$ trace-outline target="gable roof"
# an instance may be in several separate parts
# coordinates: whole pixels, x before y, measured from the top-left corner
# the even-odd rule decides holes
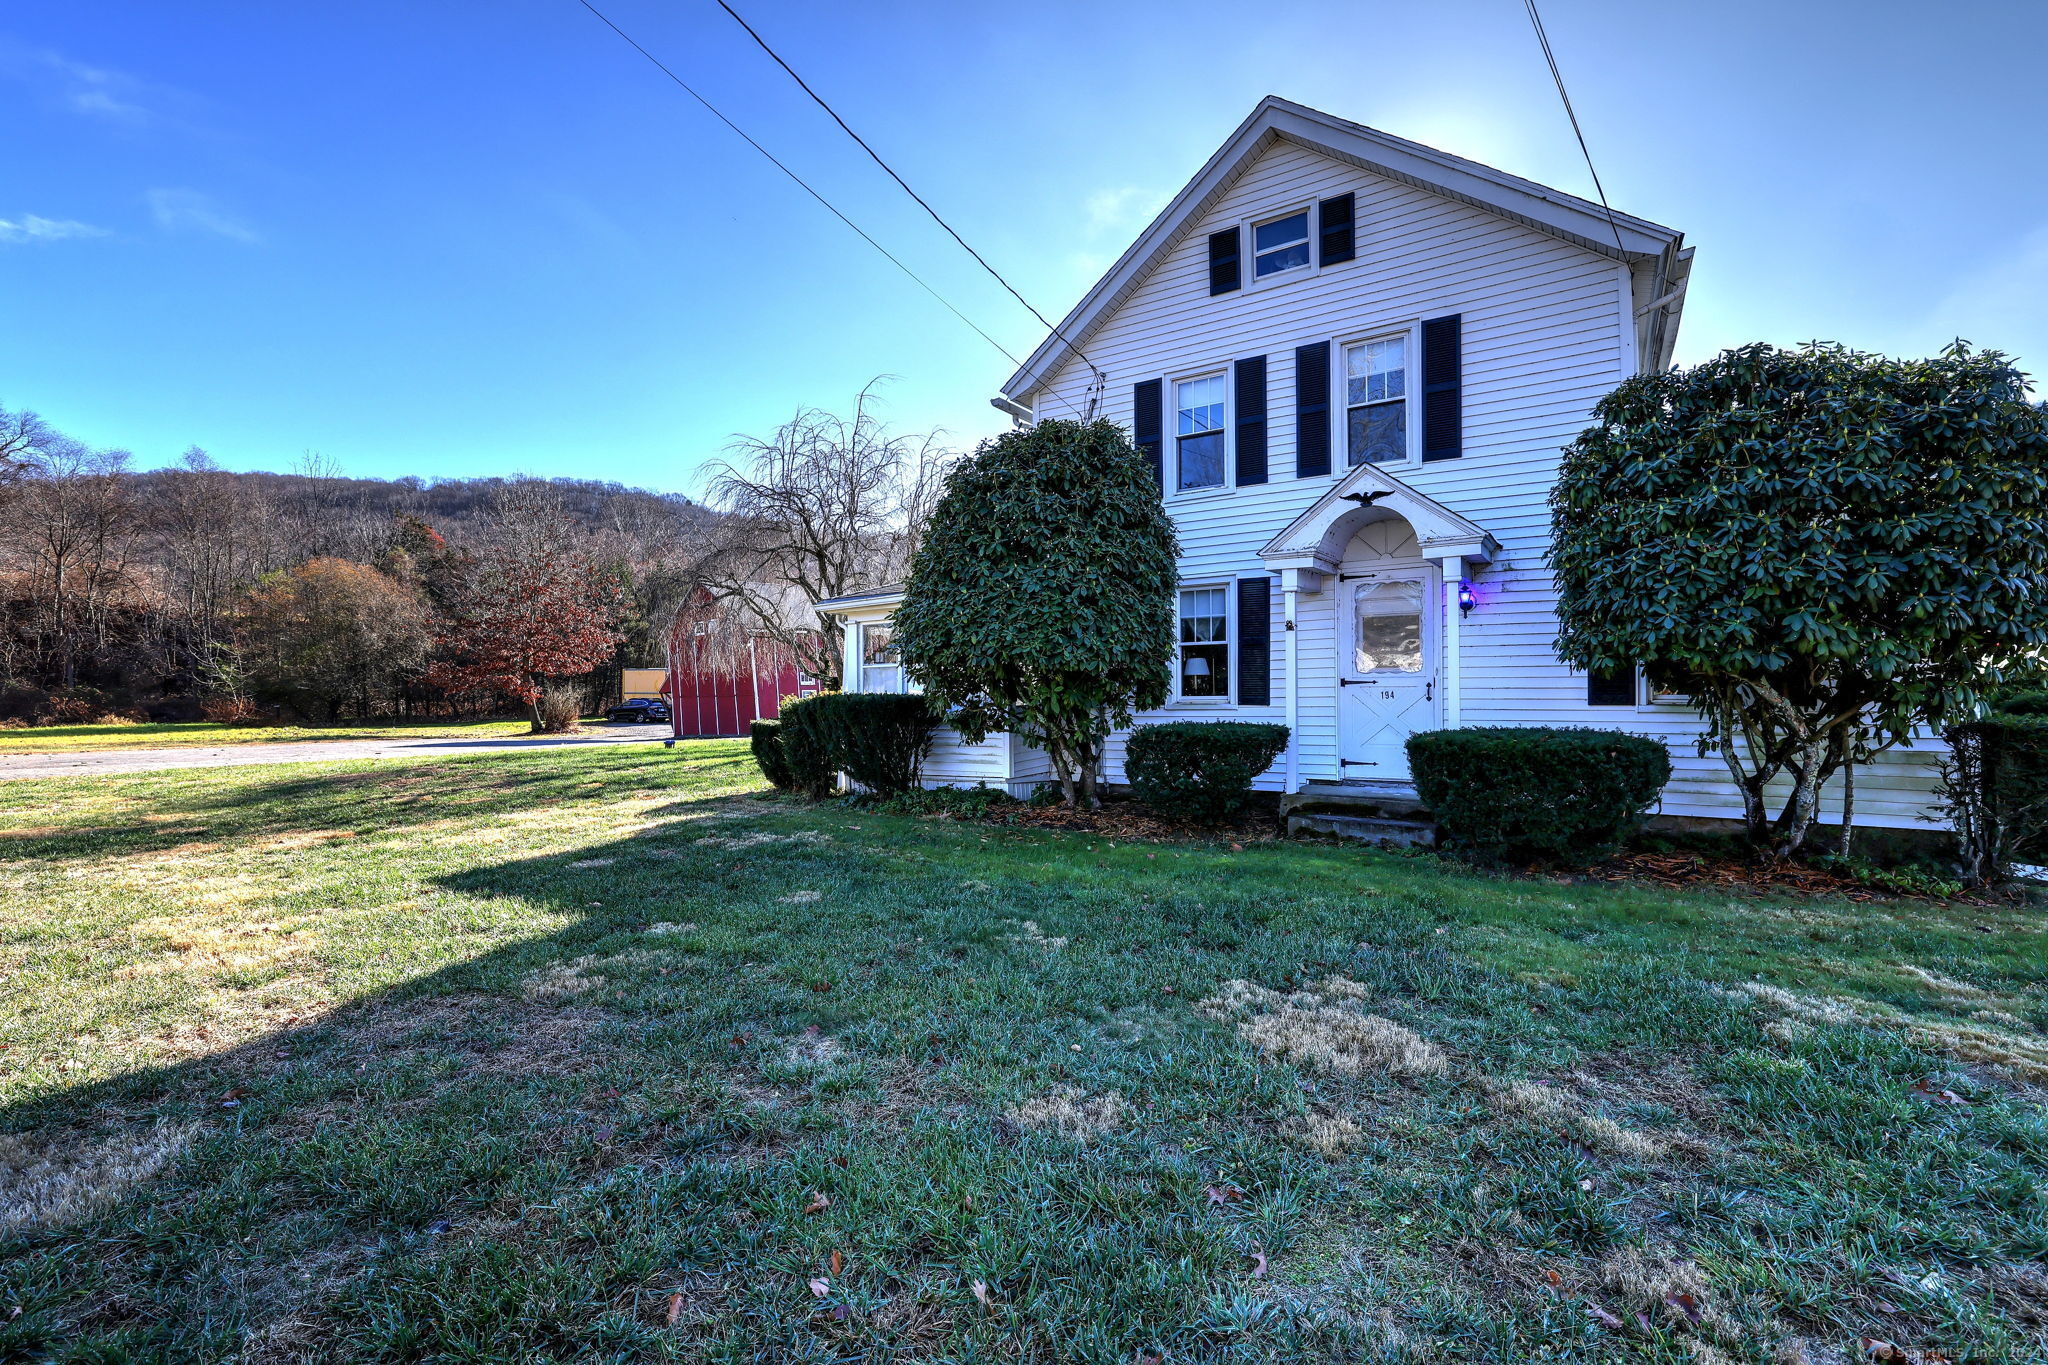
[[[1535,182],[1274,96],[1267,96],[1002,387],[1003,396],[1013,401],[1040,388],[1177,245],[1255,159],[1276,142],[1290,141],[1344,163],[1493,213],[1633,267],[1640,356],[1646,369],[1667,365],[1692,254],[1680,232],[1594,203]]]

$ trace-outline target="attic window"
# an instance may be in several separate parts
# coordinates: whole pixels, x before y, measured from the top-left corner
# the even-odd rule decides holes
[[[1311,262],[1309,214],[1305,209],[1282,218],[1255,225],[1253,229],[1254,264],[1254,279],[1260,279],[1283,272],[1307,267]]]

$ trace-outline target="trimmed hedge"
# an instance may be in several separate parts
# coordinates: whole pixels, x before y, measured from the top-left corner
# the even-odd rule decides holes
[[[765,778],[777,789],[788,790],[795,786],[795,780],[783,749],[780,720],[757,719],[750,722],[749,733],[751,753]]]
[[[1249,801],[1253,781],[1284,751],[1290,733],[1285,725],[1230,722],[1174,722],[1140,727],[1131,734],[1126,747],[1125,772],[1137,798],[1165,815],[1196,822],[1215,823],[1238,813]]]
[[[1992,863],[2048,864],[2048,715],[2015,710],[1954,727],[1947,736],[1958,757],[1966,757],[1964,745],[1975,748],[1950,784],[1965,789],[1948,793],[1950,802],[1965,801],[1975,808],[1964,815],[1985,842],[1983,852]]]
[[[841,771],[856,785],[878,794],[902,793],[918,787],[922,763],[932,744],[935,717],[930,703],[920,694],[829,693],[786,704],[782,712],[781,746],[794,788],[815,799],[829,796]]]
[[[1669,754],[1659,742],[1614,731],[1535,727],[1480,727],[1426,732],[1410,736],[1406,745],[1417,791],[1450,842],[1484,861],[1555,862],[1582,867],[1612,854],[1640,827],[1672,773]]]
[[[2035,717],[2048,716],[2048,690],[2029,690],[2015,693],[1993,704],[1994,716],[2018,716]]]
[[[879,794],[896,794],[918,787],[922,763],[931,748],[935,718],[928,699],[918,694],[838,693],[817,699],[826,704],[818,708],[830,753],[838,769],[861,787]]]
[[[821,694],[784,703],[781,709],[780,734],[783,759],[790,776],[792,790],[812,799],[821,799],[830,796],[835,786],[838,767],[831,745],[829,727],[820,703],[828,703],[841,694]]]

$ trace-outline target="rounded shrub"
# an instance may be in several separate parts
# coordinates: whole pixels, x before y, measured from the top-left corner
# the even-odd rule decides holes
[[[1418,796],[1436,818],[1448,842],[1482,860],[1515,863],[1550,862],[1582,867],[1612,854],[1640,827],[1672,773],[1669,753],[1658,741],[1613,731],[1574,728],[1482,727],[1417,733],[1406,744]]]
[[[1141,727],[1131,734],[1126,747],[1125,770],[1136,797],[1164,815],[1209,824],[1226,819],[1242,810],[1251,796],[1252,783],[1286,747],[1289,731],[1284,725],[1229,722],[1174,722]]]
[[[772,719],[757,719],[750,723],[749,732],[751,753],[765,778],[777,789],[788,790],[795,786],[795,780],[783,750],[781,721]]]

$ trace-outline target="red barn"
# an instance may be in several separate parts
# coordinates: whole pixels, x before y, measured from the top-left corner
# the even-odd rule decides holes
[[[708,600],[684,609],[671,624],[667,642],[667,677],[661,691],[671,704],[673,734],[678,738],[746,736],[751,720],[778,718],[782,699],[815,693],[816,682],[802,675],[788,647],[749,628],[739,613],[728,613]]]

